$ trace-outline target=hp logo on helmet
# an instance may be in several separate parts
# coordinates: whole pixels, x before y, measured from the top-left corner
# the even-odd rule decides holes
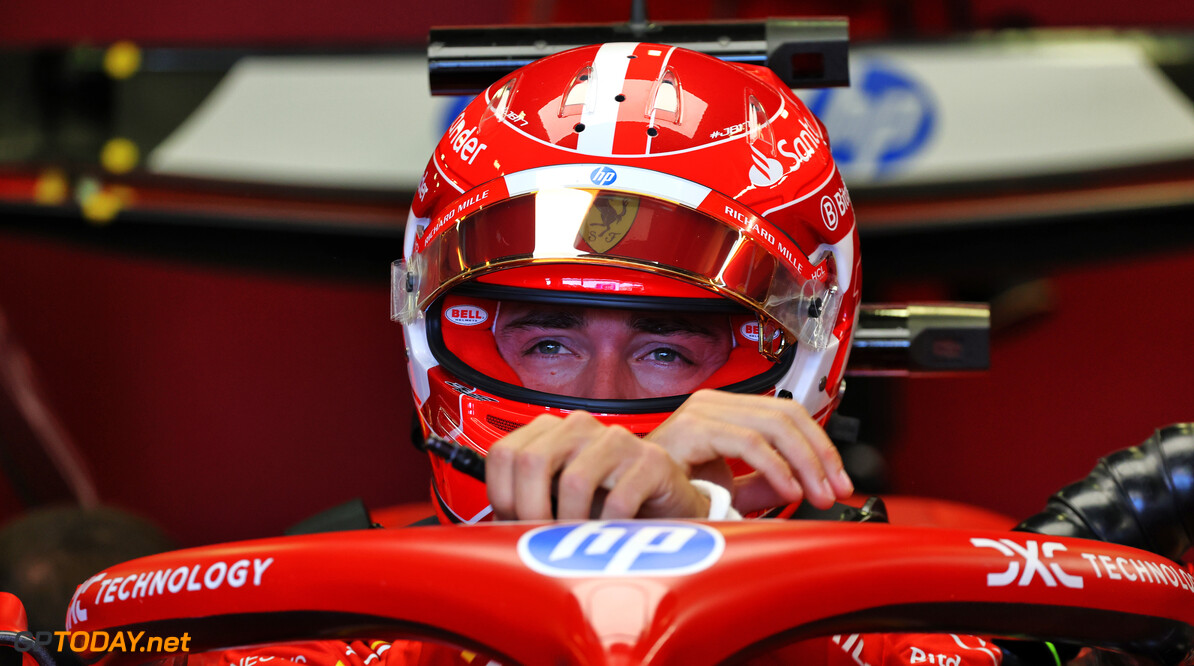
[[[590,175],[591,182],[598,186],[607,186],[613,183],[617,179],[617,174],[615,170],[606,166],[602,166],[593,170]]]
[[[544,575],[556,577],[634,576],[673,576],[690,574],[707,568],[717,561],[724,550],[724,540],[720,532],[700,524],[647,521],[619,521],[615,522],[593,522],[542,527],[524,534],[518,544],[519,556],[529,568]]]

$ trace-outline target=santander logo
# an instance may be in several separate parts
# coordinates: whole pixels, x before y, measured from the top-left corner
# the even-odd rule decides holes
[[[750,145],[753,163],[748,172],[750,180],[755,187],[769,187],[777,183],[786,173],[796,171],[806,162],[810,161],[825,144],[824,137],[820,128],[815,121],[806,118],[798,121],[802,129],[792,140],[791,150],[787,149],[788,139],[781,139],[774,145],[778,154],[795,161],[792,165],[786,168],[781,162],[766,155],[754,145]]]
[[[461,305],[448,308],[445,314],[445,318],[452,323],[464,326],[473,326],[481,324],[487,321],[489,316],[486,310],[473,305]]]
[[[765,155],[755,146],[751,144],[750,148],[754,163],[748,173],[751,183],[758,187],[767,187],[775,184],[783,175],[783,168],[778,161]]]

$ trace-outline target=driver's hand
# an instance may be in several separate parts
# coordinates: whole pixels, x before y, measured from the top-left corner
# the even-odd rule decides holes
[[[670,455],[684,466],[688,476],[734,486],[734,507],[743,514],[805,499],[818,508],[829,508],[835,500],[849,497],[853,492],[853,485],[844,470],[840,455],[822,428],[798,402],[766,396],[732,393],[713,390],[701,390],[692,394],[677,411],[646,438],[667,450]],[[732,481],[723,458],[739,458],[754,468],[755,472]]]
[[[690,483],[686,468],[658,444],[636,436],[620,426],[606,426],[586,412],[576,411],[563,418],[550,415],[542,415],[498,441],[486,454],[486,479],[488,496],[498,520],[552,520],[552,495],[556,496],[558,518],[562,520],[677,517],[706,518],[709,511],[709,500]]]

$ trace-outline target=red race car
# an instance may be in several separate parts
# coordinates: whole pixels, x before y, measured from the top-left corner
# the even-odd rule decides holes
[[[550,664],[698,664],[748,660],[779,650],[785,664],[803,646],[834,645],[848,662],[867,663],[864,633],[933,632],[1015,637],[1123,650],[1160,663],[1189,663],[1194,627],[1194,580],[1188,567],[1144,550],[1086,539],[997,530],[803,521],[757,520],[731,523],[643,521],[542,524],[522,523],[359,531],[277,538],[184,550],[132,561],[97,574],[80,587],[69,609],[68,629],[96,636],[186,636],[188,653],[91,650],[80,655],[108,665],[149,662],[240,646],[333,639],[437,641],[505,663]],[[919,648],[924,663],[957,663],[958,648],[936,654],[909,644],[911,664]]]

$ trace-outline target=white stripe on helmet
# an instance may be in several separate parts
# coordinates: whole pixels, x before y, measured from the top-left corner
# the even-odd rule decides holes
[[[589,86],[581,117],[585,127],[578,135],[578,151],[585,154],[607,156],[612,154],[614,137],[620,104],[614,97],[623,92],[628,67],[631,61],[631,56],[638,43],[621,42],[604,44],[600,47],[592,64],[594,85]]]

